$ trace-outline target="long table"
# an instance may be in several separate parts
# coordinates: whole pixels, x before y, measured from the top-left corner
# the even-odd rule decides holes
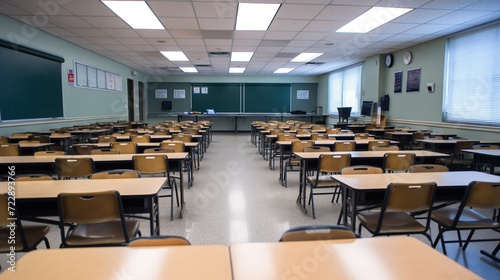
[[[411,237],[401,236],[346,240],[312,241],[269,243],[252,243],[231,245],[230,249],[233,274],[233,279],[238,280],[271,279],[312,279],[316,280],[337,279],[455,279],[482,279],[480,277],[424,243]]]
[[[15,273],[5,269],[0,276],[1,279],[71,279],[75,280],[104,279],[143,279],[154,280],[167,279],[171,280],[190,279],[225,280],[232,280],[230,255],[227,247],[222,245],[208,245],[192,246],[139,247],[71,248],[61,249],[39,250],[30,252],[18,260]]]
[[[395,182],[414,183],[435,182],[438,188],[436,194],[435,202],[446,201],[451,202],[461,201],[466,188],[471,181],[483,181],[500,183],[500,176],[474,171],[451,171],[449,172],[402,173],[369,174],[357,175],[332,175],[331,177],[339,182],[343,188],[342,209],[343,217],[342,224],[349,226],[354,230],[356,227],[356,216],[358,205],[366,204],[361,200],[366,194],[373,193],[383,193],[389,184]],[[347,221],[350,216],[351,221]]]
[[[420,163],[434,163],[437,158],[447,157],[450,155],[430,151],[418,150],[406,151],[363,151],[341,152],[299,152],[294,154],[300,159],[300,165],[299,176],[300,180],[299,193],[296,202],[304,213],[307,213],[306,206],[306,187],[307,183],[306,179],[306,175],[309,171],[317,169],[317,166],[320,155],[325,154],[342,154],[349,153],[351,156],[351,165],[369,165],[382,167],[384,156],[387,153],[415,153],[415,164]]]
[[[160,235],[158,196],[161,189],[166,182],[166,177],[156,177],[154,178],[122,179],[90,180],[54,180],[32,181],[15,181],[16,206],[20,208],[22,218],[33,219],[37,220],[39,217],[48,216],[57,216],[58,212],[56,200],[59,193],[69,193],[92,192],[111,190],[117,190],[123,198],[125,210],[128,214],[148,214],[150,223],[150,235]],[[140,210],[134,207],[126,208],[127,201],[139,201],[147,201]],[[6,193],[8,189],[8,182],[0,182],[0,193]],[[43,207],[40,206],[39,202],[43,203]]]
[[[499,165],[500,163],[500,150],[496,149],[466,149],[462,151],[464,152],[473,154],[474,158],[474,164],[476,168],[479,168],[481,164],[487,164],[491,175],[492,174],[495,174],[495,167]]]
[[[15,166],[17,174],[34,173],[47,173],[52,174],[53,170],[52,166],[55,162],[55,158],[92,158],[95,164],[96,171],[104,171],[112,169],[133,169],[133,163],[132,158],[136,155],[145,155],[143,154],[121,154],[103,155],[97,154],[95,155],[70,155],[48,156],[8,156],[0,157],[0,169],[4,174],[8,174],[8,166]],[[184,205],[183,166],[188,154],[186,151],[181,153],[164,153],[168,158],[168,163],[171,170],[179,172],[180,182],[179,187],[181,203],[181,208],[179,216],[181,219],[183,214]]]

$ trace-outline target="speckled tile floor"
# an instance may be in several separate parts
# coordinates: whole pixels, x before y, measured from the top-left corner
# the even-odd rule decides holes
[[[177,219],[178,208],[174,209],[176,218],[170,222],[168,199],[163,197],[160,201],[161,213],[161,235],[178,235],[186,237],[193,244],[222,244],[226,245],[249,242],[277,242],[285,230],[296,226],[318,224],[336,224],[340,208],[338,204],[330,202],[330,196],[319,196],[316,200],[317,219],[313,220],[309,213],[305,215],[295,203],[298,192],[298,172],[290,173],[288,188],[281,187],[278,179],[279,175],[278,167],[274,170],[269,169],[267,163],[250,142],[250,134],[224,134],[214,133],[213,139],[201,163],[200,170],[194,171],[195,179],[193,187],[185,190],[185,207],[183,219]],[[483,249],[491,251],[497,243],[493,242],[471,243],[464,254],[455,244],[447,244],[448,256],[486,279],[500,279],[500,265],[480,254],[479,250]],[[56,249],[60,243],[59,228],[52,226],[49,236],[51,246]],[[141,220],[141,230],[144,235],[149,235],[149,223]],[[500,237],[498,233],[486,232],[476,234],[494,237]],[[2,255],[0,259],[2,266],[5,267],[6,257]],[[432,235],[434,239],[438,230],[433,226]],[[370,238],[365,230],[361,237]],[[426,238],[415,236],[427,244]]]

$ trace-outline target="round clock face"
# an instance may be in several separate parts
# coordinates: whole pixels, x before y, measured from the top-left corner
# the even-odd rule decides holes
[[[394,61],[393,56],[392,54],[388,54],[387,56],[386,54],[385,63],[386,67],[392,67]]]
[[[412,53],[409,51],[405,53],[403,59],[403,60],[405,64],[409,64],[411,62],[412,58]]]

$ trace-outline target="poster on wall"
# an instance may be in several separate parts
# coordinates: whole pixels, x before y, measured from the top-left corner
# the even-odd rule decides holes
[[[168,94],[167,89],[156,89],[155,92],[155,98],[158,99],[166,99],[168,98]]]
[[[417,68],[419,69],[412,69],[407,71],[407,81],[406,92],[419,92],[420,90],[421,69],[422,68]]]
[[[401,93],[402,91],[403,73],[403,71],[400,71],[395,73],[394,84],[394,93]]]
[[[174,99],[185,99],[185,90],[183,89],[174,89]]]
[[[309,99],[309,90],[297,90],[297,99]]]

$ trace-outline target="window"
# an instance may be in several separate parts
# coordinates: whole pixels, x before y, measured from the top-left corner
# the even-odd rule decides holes
[[[356,65],[330,74],[329,79],[329,102],[328,106],[330,114],[338,115],[337,107],[352,107],[351,115],[360,115],[360,103],[361,81],[361,75],[362,65]]]
[[[500,25],[498,24],[461,34],[448,39],[445,66],[443,112],[443,122],[449,122],[466,123],[484,125],[500,125],[500,59],[498,55],[498,47],[500,43]]]

